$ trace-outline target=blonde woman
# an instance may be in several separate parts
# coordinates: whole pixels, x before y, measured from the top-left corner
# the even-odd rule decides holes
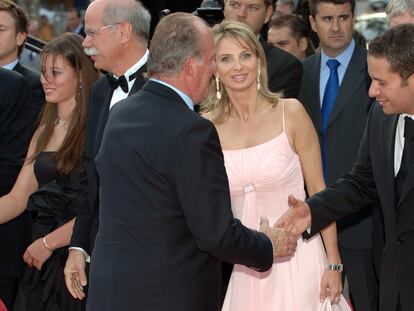
[[[271,93],[267,87],[266,61],[260,44],[252,32],[241,23],[225,21],[213,28],[213,33],[215,38],[217,71],[207,100],[203,103],[202,108],[205,114],[216,126],[222,146],[230,186],[233,212],[244,224],[253,229],[259,229],[261,216],[266,216],[272,225],[288,209],[287,198],[290,193],[305,199],[305,180],[307,191],[312,194],[321,190],[325,187],[323,180],[319,143],[311,121],[301,104],[296,99],[283,99],[277,94]],[[295,255],[274,260],[273,268],[267,272],[263,273],[235,264],[222,310],[244,311],[248,310],[313,311],[320,310],[324,297],[329,297],[332,303],[340,301],[342,288],[340,271],[326,270],[326,263],[339,265],[341,261],[337,246],[335,222],[322,233],[324,243],[319,235],[308,241],[299,240]]]

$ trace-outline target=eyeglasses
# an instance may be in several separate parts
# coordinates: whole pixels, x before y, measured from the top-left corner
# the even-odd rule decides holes
[[[118,23],[114,23],[116,24],[111,24],[103,26],[95,30],[91,29],[89,29],[85,28],[85,32],[86,36],[94,37],[100,33],[103,30],[107,28],[109,28],[120,24]]]

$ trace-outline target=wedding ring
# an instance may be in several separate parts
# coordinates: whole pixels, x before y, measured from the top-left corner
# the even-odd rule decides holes
[[[339,302],[341,299],[340,295],[339,297],[338,295],[335,299],[335,301]]]

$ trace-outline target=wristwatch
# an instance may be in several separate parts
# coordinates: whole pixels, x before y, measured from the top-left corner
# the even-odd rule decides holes
[[[341,272],[343,271],[343,264],[327,264],[326,266],[326,270],[336,271]]]

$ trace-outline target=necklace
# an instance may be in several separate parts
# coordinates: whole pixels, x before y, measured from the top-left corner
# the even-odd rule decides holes
[[[66,128],[66,124],[67,124],[65,120],[61,119],[59,115],[58,114],[55,122],[55,126],[56,124],[57,126]]]

